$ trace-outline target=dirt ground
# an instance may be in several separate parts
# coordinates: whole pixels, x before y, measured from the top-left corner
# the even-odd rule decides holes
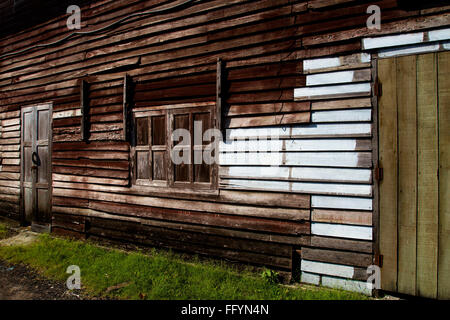
[[[78,292],[74,291],[69,291],[63,283],[60,283],[43,278],[25,266],[21,265],[10,265],[0,259],[0,300],[81,300],[85,298]]]

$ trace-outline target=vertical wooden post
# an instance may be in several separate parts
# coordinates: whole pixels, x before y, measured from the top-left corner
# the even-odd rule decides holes
[[[131,128],[130,124],[131,114],[131,99],[132,87],[133,83],[132,79],[129,75],[125,75],[124,77],[123,88],[123,127],[122,140],[125,141],[131,141],[130,137],[131,135]]]
[[[87,81],[82,79],[80,87],[80,95],[81,119],[81,140],[83,141],[87,141],[89,137],[89,126],[88,122],[89,112],[89,101],[88,97],[89,91],[89,85]]]
[[[382,290],[397,292],[397,263],[398,259],[397,252],[398,237],[397,228],[397,185],[398,169],[397,165],[398,161],[397,136],[397,75],[396,71],[397,67],[396,58],[379,60],[378,67],[378,75],[383,87],[383,93],[379,100],[378,110],[379,120],[379,165],[384,169],[384,178],[379,183],[379,249],[384,261],[381,271]]]
[[[223,139],[225,140],[224,128],[222,123],[223,111],[225,103],[226,96],[225,92],[226,92],[225,82],[226,78],[225,62],[219,58],[217,61],[216,88],[216,112],[215,116],[216,126],[215,128],[221,131]],[[218,175],[219,169],[219,165],[216,161],[212,167],[212,182],[213,188],[218,189],[219,181]],[[216,141],[216,152],[219,152],[219,141]]]

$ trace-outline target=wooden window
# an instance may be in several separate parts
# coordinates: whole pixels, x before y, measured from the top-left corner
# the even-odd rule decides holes
[[[208,162],[204,157],[205,151],[215,156],[212,141],[204,140],[203,136],[208,129],[215,128],[215,103],[198,104],[170,107],[166,107],[161,110],[154,110],[134,113],[134,127],[135,137],[132,149],[133,168],[133,181],[135,185],[193,189],[214,189],[217,185],[217,164]]]

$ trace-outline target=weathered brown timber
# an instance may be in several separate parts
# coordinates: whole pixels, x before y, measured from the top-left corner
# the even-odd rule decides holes
[[[354,0],[210,0],[194,1],[138,0],[92,0],[79,2],[82,11],[81,32],[94,32],[59,41],[76,30],[67,30],[66,1],[0,1],[0,214],[24,220],[24,204],[32,200],[33,185],[42,188],[42,178],[31,175],[40,146],[22,144],[26,121],[20,117],[24,108],[51,104],[51,136],[49,140],[51,168],[50,205],[52,233],[71,237],[114,240],[167,248],[261,265],[295,273],[303,273],[302,262],[318,262],[328,273],[306,271],[310,278],[343,277],[337,264],[354,271],[349,280],[360,282],[367,280],[366,266],[379,262],[379,242],[391,244],[379,229],[378,211],[386,199],[378,204],[379,164],[378,157],[378,124],[396,123],[389,105],[377,115],[377,101],[384,103],[392,89],[387,81],[380,85],[377,73],[378,50],[366,50],[362,38],[423,32],[420,47],[428,42],[444,50],[444,42],[431,39],[430,32],[450,27],[450,7],[437,0],[418,5],[415,1],[380,0],[373,3],[381,8],[383,26],[380,30],[366,28],[369,2]],[[177,166],[170,162],[171,133],[178,128],[191,130],[194,122],[200,120],[204,129],[217,128],[224,133],[224,142],[216,152],[221,156],[232,155],[232,159],[213,165],[200,164]],[[273,145],[280,160],[274,167],[265,162],[271,155],[255,137],[270,137],[280,135]],[[209,146],[194,141],[182,150],[206,151]],[[298,95],[297,91],[305,88],[325,92],[318,95]],[[162,13],[135,16],[131,14],[170,8]],[[439,88],[439,101],[446,101],[446,89]],[[27,177],[30,193],[23,192],[23,177]],[[362,91],[350,92],[351,85],[368,87]],[[379,148],[384,149],[388,139],[382,134]],[[446,237],[439,237],[439,247],[446,248]],[[341,87],[347,89],[333,94],[326,90]],[[381,74],[396,74],[386,67]],[[244,150],[232,151],[235,145],[244,146]],[[107,27],[120,19],[128,19],[117,25]],[[444,142],[439,141],[439,150],[446,150]],[[439,286],[443,297],[447,287]],[[46,211],[37,204],[33,210]]]

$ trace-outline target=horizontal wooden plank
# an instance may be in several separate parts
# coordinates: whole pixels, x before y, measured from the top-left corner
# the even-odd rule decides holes
[[[309,210],[282,209],[274,210],[270,208],[245,206],[241,205],[221,204],[207,202],[183,200],[178,200],[146,196],[142,196],[119,194],[115,194],[112,200],[110,193],[81,190],[75,190],[54,188],[53,195],[57,196],[96,200],[101,201],[112,201],[123,204],[126,203],[136,205],[148,206],[164,208],[171,208],[181,210],[190,210],[195,211],[220,213],[234,215],[238,215],[288,220],[300,221],[309,220]]]
[[[329,223],[340,224],[357,225],[372,226],[372,212],[368,211],[347,211],[329,210],[313,209],[312,212],[312,221],[316,222]]]
[[[372,255],[366,254],[349,252],[318,249],[308,248],[302,248],[302,259],[314,261],[333,263],[344,265],[352,266],[365,267],[372,265]]]

